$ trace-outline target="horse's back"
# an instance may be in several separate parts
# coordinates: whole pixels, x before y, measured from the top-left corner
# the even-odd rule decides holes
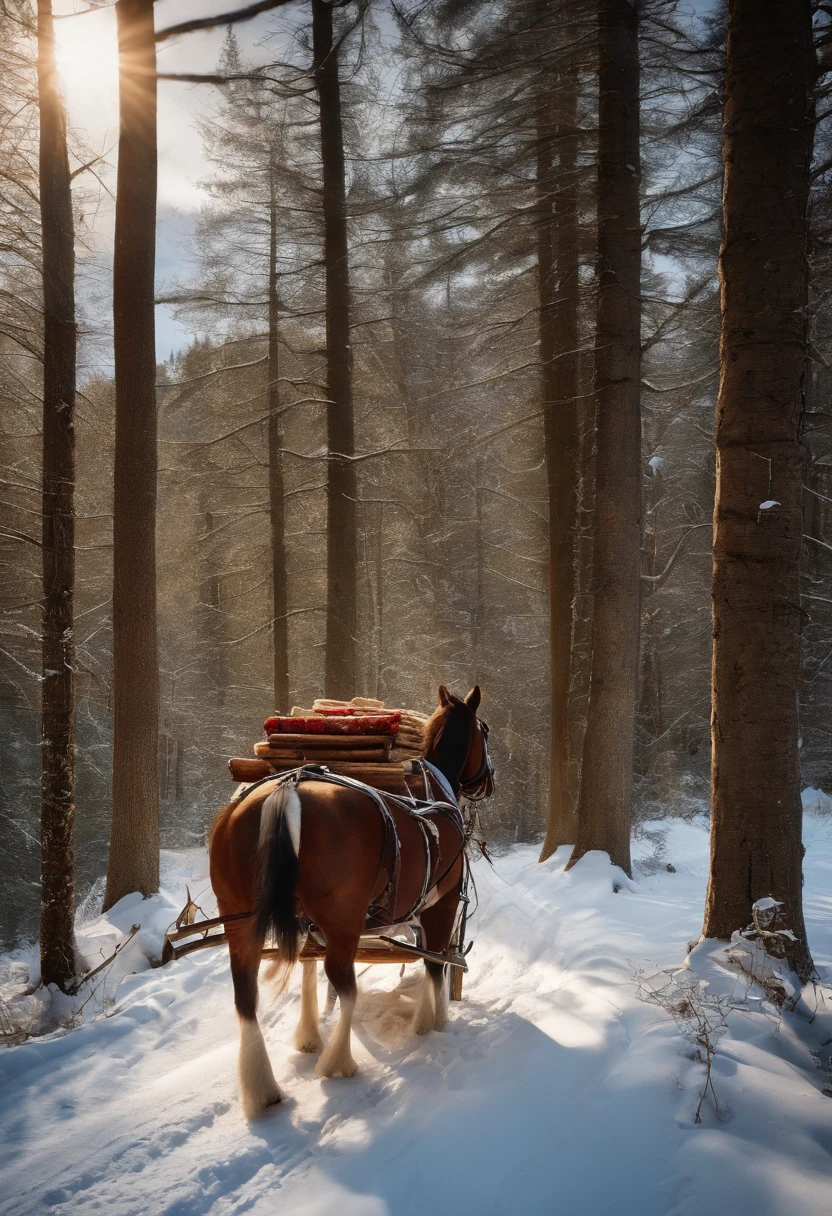
[[[298,858],[297,898],[304,913],[316,923],[358,908],[364,913],[370,903],[381,898],[391,876],[389,870],[396,850],[390,838],[391,827],[372,794],[330,782],[308,779],[297,786],[301,801],[300,839]],[[219,812],[212,830],[210,850],[210,880],[223,913],[251,910],[256,900],[258,876],[257,857],[263,803],[277,786],[277,780],[265,784]],[[436,830],[425,829],[409,811],[391,802],[389,808],[398,841],[400,862],[393,918],[405,918],[420,901],[432,865],[434,881],[440,880],[441,895],[458,881],[462,839],[459,827],[448,815],[440,813],[429,817]]]
[[[384,826],[381,814],[372,796],[353,789],[322,781],[310,780],[300,784],[301,808],[301,825],[299,854],[298,894],[304,913],[317,922],[321,906],[344,908],[366,907],[374,894],[384,842]]]

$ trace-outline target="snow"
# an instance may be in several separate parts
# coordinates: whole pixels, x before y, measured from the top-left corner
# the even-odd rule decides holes
[[[147,902],[130,896],[103,918],[84,917],[78,939],[92,967],[139,923],[141,928],[117,958],[74,998],[59,998],[56,1012],[84,1023],[0,1051],[0,1211],[5,1216],[42,1213],[191,1216],[238,1213],[358,1216],[565,1214],[572,1216],[699,1216],[704,1212],[749,1216],[814,1216],[832,1210],[832,1102],[825,1092],[831,1000],[809,1021],[823,994],[809,990],[796,1014],[781,1011],[735,969],[725,944],[701,941],[687,956],[687,943],[699,938],[708,862],[707,825],[701,820],[650,823],[636,844],[632,880],[592,853],[566,874],[567,848],[540,866],[530,845],[474,867],[480,903],[470,928],[475,939],[462,1003],[452,1005],[447,1031],[416,1038],[409,1029],[419,968],[371,968],[363,974],[353,1047],[360,1071],[355,1079],[316,1080],[313,1060],[290,1047],[299,1008],[299,980],[277,1001],[261,986],[261,1021],[277,1079],[290,1098],[254,1124],[244,1123],[236,1090],[237,1030],[226,954],[218,948],[154,969],[164,929],[184,902],[186,883],[206,914],[213,913],[204,852],[164,855],[163,893]],[[806,813],[806,915],[821,978],[832,980],[832,817]],[[720,1113],[706,1095],[699,1125],[693,1121],[706,1076],[686,1020],[643,997],[680,988],[715,1027],[712,1079]],[[31,958],[21,954],[1,963],[18,982]],[[8,1006],[18,1012],[38,998],[20,996]]]
[[[755,911],[762,912],[772,910],[783,906],[782,902],[774,899],[770,896],[756,900],[752,906]]]

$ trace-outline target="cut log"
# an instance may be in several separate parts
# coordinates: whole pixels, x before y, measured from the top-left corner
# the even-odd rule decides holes
[[[294,717],[290,715],[277,715],[267,718],[264,723],[264,730],[267,736],[273,734],[335,735],[347,735],[351,737],[365,735],[388,737],[395,735],[399,727],[400,719],[398,712],[382,713],[375,711],[366,714],[360,713],[338,716],[331,716],[316,714],[302,718]]]
[[[394,747],[389,754],[389,757],[392,762],[405,762],[414,759],[419,758],[424,755],[424,748],[415,747]]]
[[[273,774],[272,766],[263,759],[241,758],[231,758],[228,762],[228,767],[233,779],[240,782],[253,782]]]
[[[310,750],[305,756],[306,760],[314,763],[320,761],[327,763],[330,761],[341,762],[366,763],[389,763],[393,749],[383,749],[370,748],[349,750],[343,749],[328,749],[324,756],[319,749],[315,751]]]
[[[304,762],[327,763],[331,760],[336,761],[369,762],[384,763],[388,761],[391,749],[379,748],[365,748],[345,749],[332,747],[322,748],[313,748],[289,751],[258,742],[254,749],[256,756],[272,763],[289,763],[300,764]]]
[[[258,743],[254,748],[268,747],[285,749],[289,748],[302,750],[306,754],[322,752],[327,749],[356,749],[379,748],[390,749],[394,744],[394,736],[325,734],[297,734],[281,733],[279,734],[269,734],[267,743]]]
[[[408,791],[404,771],[400,764],[360,764],[340,762],[334,762],[327,765],[332,771],[352,778],[384,791],[406,795]]]

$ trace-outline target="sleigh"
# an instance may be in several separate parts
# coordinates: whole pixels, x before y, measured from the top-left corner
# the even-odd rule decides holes
[[[466,957],[473,942],[464,947],[462,940],[455,944],[454,950],[447,954],[439,954],[422,948],[420,941],[420,930],[417,924],[390,927],[397,934],[370,933],[361,938],[356,963],[405,965],[422,959],[447,964],[464,972],[468,970]],[[198,908],[188,893],[188,900],[174,923],[166,932],[162,956],[163,965],[197,951],[227,945],[226,923],[246,918],[249,914],[196,920]],[[299,956],[299,961],[316,961],[325,958],[326,942],[313,930],[306,934]],[[263,958],[275,957],[278,951],[266,947],[263,951]],[[408,930],[412,940],[399,935]]]

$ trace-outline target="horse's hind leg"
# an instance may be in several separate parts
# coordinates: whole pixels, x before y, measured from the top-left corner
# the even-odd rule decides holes
[[[255,1119],[266,1108],[282,1100],[285,1096],[275,1080],[263,1037],[256,1016],[260,951],[253,953],[237,950],[231,945],[230,958],[236,1008],[240,1023],[239,1082],[244,1113],[247,1119]]]
[[[317,983],[317,961],[302,962],[301,1012],[300,1018],[295,1034],[295,1045],[298,1051],[312,1053],[321,1052],[322,1042],[319,1030],[319,1017]]]
[[[357,994],[354,961],[359,939],[358,935],[326,934],[327,946],[324,966],[328,979],[338,994],[340,1013],[338,1023],[330,1040],[319,1060],[316,1071],[320,1077],[351,1076],[355,1075],[357,1068],[351,1052],[351,1025]]]

